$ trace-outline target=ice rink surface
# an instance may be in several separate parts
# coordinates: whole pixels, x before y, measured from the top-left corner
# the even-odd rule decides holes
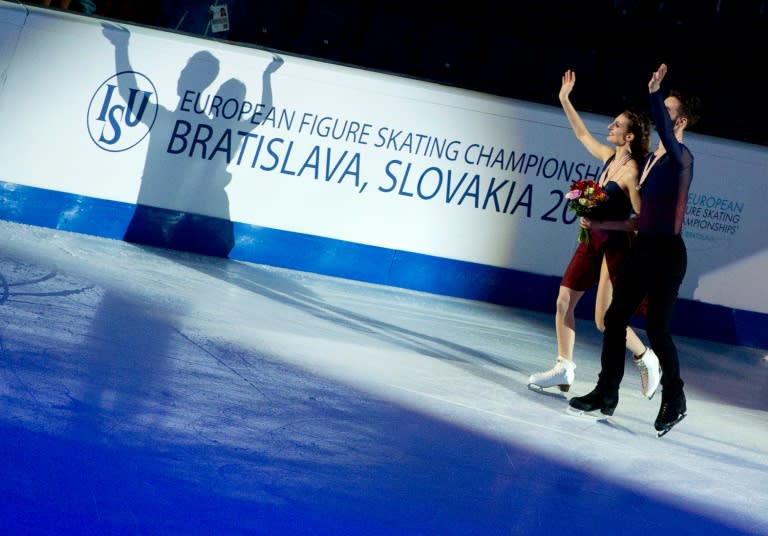
[[[117,241],[0,221],[0,534],[229,534],[302,535],[768,534],[768,365],[764,351],[677,337],[688,402],[689,416],[662,439],[652,429],[661,398],[642,398],[636,369],[629,360],[615,416],[600,421],[566,414],[567,399],[591,391],[599,368],[600,335],[591,322],[578,321],[576,382],[568,394],[532,392],[526,385],[529,373],[551,367],[555,356],[554,320],[551,315],[251,264],[142,247]]]

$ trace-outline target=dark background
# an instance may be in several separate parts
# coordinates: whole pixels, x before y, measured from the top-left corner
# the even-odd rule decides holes
[[[227,0],[231,27],[228,33],[212,35],[206,25],[210,0],[96,0],[95,15],[243,43],[421,79],[501,96],[558,106],[557,95],[563,70],[572,68],[579,78],[572,99],[578,110],[614,116],[627,107],[646,111],[648,78],[661,62],[667,63],[670,69],[664,86],[700,96],[703,102],[702,120],[690,131],[768,146],[764,77],[768,69],[768,0],[549,0],[529,1],[475,0],[454,5],[448,2],[391,0],[282,0],[274,2],[255,0]],[[78,10],[78,0],[72,0],[69,9]]]

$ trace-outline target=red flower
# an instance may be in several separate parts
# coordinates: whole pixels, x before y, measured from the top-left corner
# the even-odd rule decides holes
[[[603,188],[595,181],[590,179],[588,180],[581,179],[571,183],[569,191],[566,195],[568,202],[568,208],[576,213],[580,217],[590,217],[594,209],[599,205],[607,200],[608,196]],[[590,237],[588,230],[580,227],[579,231],[578,240],[581,243],[589,243]]]

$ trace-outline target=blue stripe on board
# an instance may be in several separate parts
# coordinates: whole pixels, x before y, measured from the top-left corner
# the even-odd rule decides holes
[[[134,209],[132,205],[118,202],[81,196],[73,194],[21,185],[0,181],[0,218],[10,221],[43,227],[52,228],[115,239],[122,239],[127,224]]]
[[[261,264],[443,295],[483,301],[555,314],[554,309],[560,278],[366,245],[178,212],[94,198],[0,181],[0,218],[20,223],[109,238],[222,256],[222,251],[230,251],[229,258]],[[768,348],[768,315],[680,298],[672,329],[677,334],[725,343],[760,348]],[[577,317],[593,319],[593,297],[587,296],[577,309]]]

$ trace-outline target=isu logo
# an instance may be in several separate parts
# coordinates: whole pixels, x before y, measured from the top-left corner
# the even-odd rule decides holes
[[[157,92],[151,80],[138,72],[130,71],[122,71],[104,81],[95,92],[90,101],[87,120],[90,137],[101,149],[112,152],[119,152],[127,150],[138,144],[151,130],[158,114],[158,103]]]

